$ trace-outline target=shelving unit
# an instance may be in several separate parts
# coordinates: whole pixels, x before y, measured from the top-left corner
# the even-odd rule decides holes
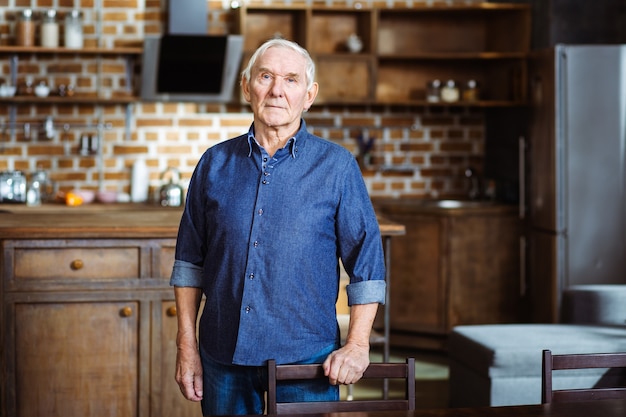
[[[346,7],[292,6],[283,7],[256,5],[237,9],[236,30],[245,36],[244,63],[262,42],[274,36],[280,36],[297,42],[307,48],[317,65],[317,79],[321,86],[316,104],[464,105],[482,107],[505,107],[525,105],[527,77],[526,63],[530,47],[530,6],[525,4],[493,3],[482,3],[471,5],[418,6],[411,8],[350,8]],[[462,84],[471,79],[477,81],[481,87],[480,100],[471,102],[431,103],[426,101],[426,83],[434,79],[445,80],[452,79]],[[350,53],[344,44],[350,34],[357,34],[364,44],[360,53]]]
[[[32,95],[16,95],[12,97],[0,97],[0,105],[7,104],[9,109],[7,125],[14,136],[17,123],[17,107],[27,105],[93,105],[98,107],[112,105],[126,105],[126,130],[129,137],[130,125],[130,105],[137,101],[138,97],[133,94],[133,79],[135,59],[142,54],[142,48],[86,48],[80,49],[8,46],[0,46],[0,57],[8,57],[10,72],[7,81],[19,88],[26,76],[33,76],[30,61],[32,57],[42,58],[37,60],[37,65],[46,65],[50,68],[56,65],[63,66],[63,71],[50,72],[44,76],[38,73],[33,77],[38,78],[54,79],[67,78],[72,75],[78,78],[83,77],[82,62],[77,66],[74,62],[83,57],[94,57],[96,69],[95,74],[97,80],[95,85],[87,92],[77,92],[72,96],[66,96],[62,97],[54,94],[54,88],[48,97],[39,97]],[[107,95],[103,94],[102,81],[102,58],[123,57],[125,69],[125,85],[123,90],[114,91]],[[58,64],[53,58],[61,57],[62,64]],[[20,72],[20,66],[24,66],[25,70]],[[25,63],[19,63],[22,58]],[[97,122],[103,124],[103,119]],[[72,56],[76,57],[73,61]]]
[[[98,78],[102,77],[99,60],[104,57],[110,57],[121,56],[125,58],[126,88],[122,91],[117,92],[109,97],[104,98],[99,90],[101,86],[97,85],[95,91],[84,94],[79,93],[71,97],[62,97],[51,95],[47,97],[25,96],[4,97],[0,98],[1,102],[20,104],[42,103],[74,103],[83,104],[87,103],[102,104],[124,104],[136,101],[137,97],[133,95],[133,67],[136,57],[141,56],[142,48],[90,48],[78,49],[31,47],[0,46],[0,56],[8,56],[10,64],[10,83],[19,87],[20,68],[20,57],[68,56],[72,55],[79,57],[90,56],[98,59]],[[37,75],[38,78],[56,78],[62,75],[53,73],[46,76]],[[65,63],[66,68],[62,77],[67,77],[67,73],[71,73],[71,68]],[[45,64],[55,65],[52,61],[44,61]],[[32,76],[31,72],[25,74],[21,77]],[[82,76],[82,72],[75,75]]]

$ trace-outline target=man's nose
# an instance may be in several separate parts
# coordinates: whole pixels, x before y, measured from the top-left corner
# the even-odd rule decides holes
[[[278,77],[275,77],[273,81],[271,87],[271,91],[272,95],[277,96],[282,96],[284,91],[284,82],[285,82],[282,78]]]

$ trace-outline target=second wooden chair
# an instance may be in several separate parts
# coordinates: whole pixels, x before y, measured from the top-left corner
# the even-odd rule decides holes
[[[626,386],[610,387],[600,386],[583,389],[565,389],[553,390],[552,381],[552,376],[553,370],[564,370],[602,368],[622,368],[624,375],[622,379],[626,379],[626,353],[601,353],[579,354],[569,354],[553,355],[550,350],[543,350],[542,367],[542,403],[604,399],[626,398]]]

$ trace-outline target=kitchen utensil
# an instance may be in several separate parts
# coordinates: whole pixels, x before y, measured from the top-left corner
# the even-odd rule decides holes
[[[182,188],[179,184],[180,178],[180,172],[175,168],[170,167],[162,174],[161,179],[162,182],[167,180],[168,182],[162,185],[160,192],[160,202],[162,206],[178,207],[182,205],[183,196],[183,192]]]

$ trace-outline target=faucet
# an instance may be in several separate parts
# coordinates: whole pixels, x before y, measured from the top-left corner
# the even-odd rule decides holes
[[[465,177],[468,178],[470,184],[469,188],[468,197],[472,200],[477,200],[480,196],[480,187],[479,180],[474,169],[469,166],[465,171]]]

